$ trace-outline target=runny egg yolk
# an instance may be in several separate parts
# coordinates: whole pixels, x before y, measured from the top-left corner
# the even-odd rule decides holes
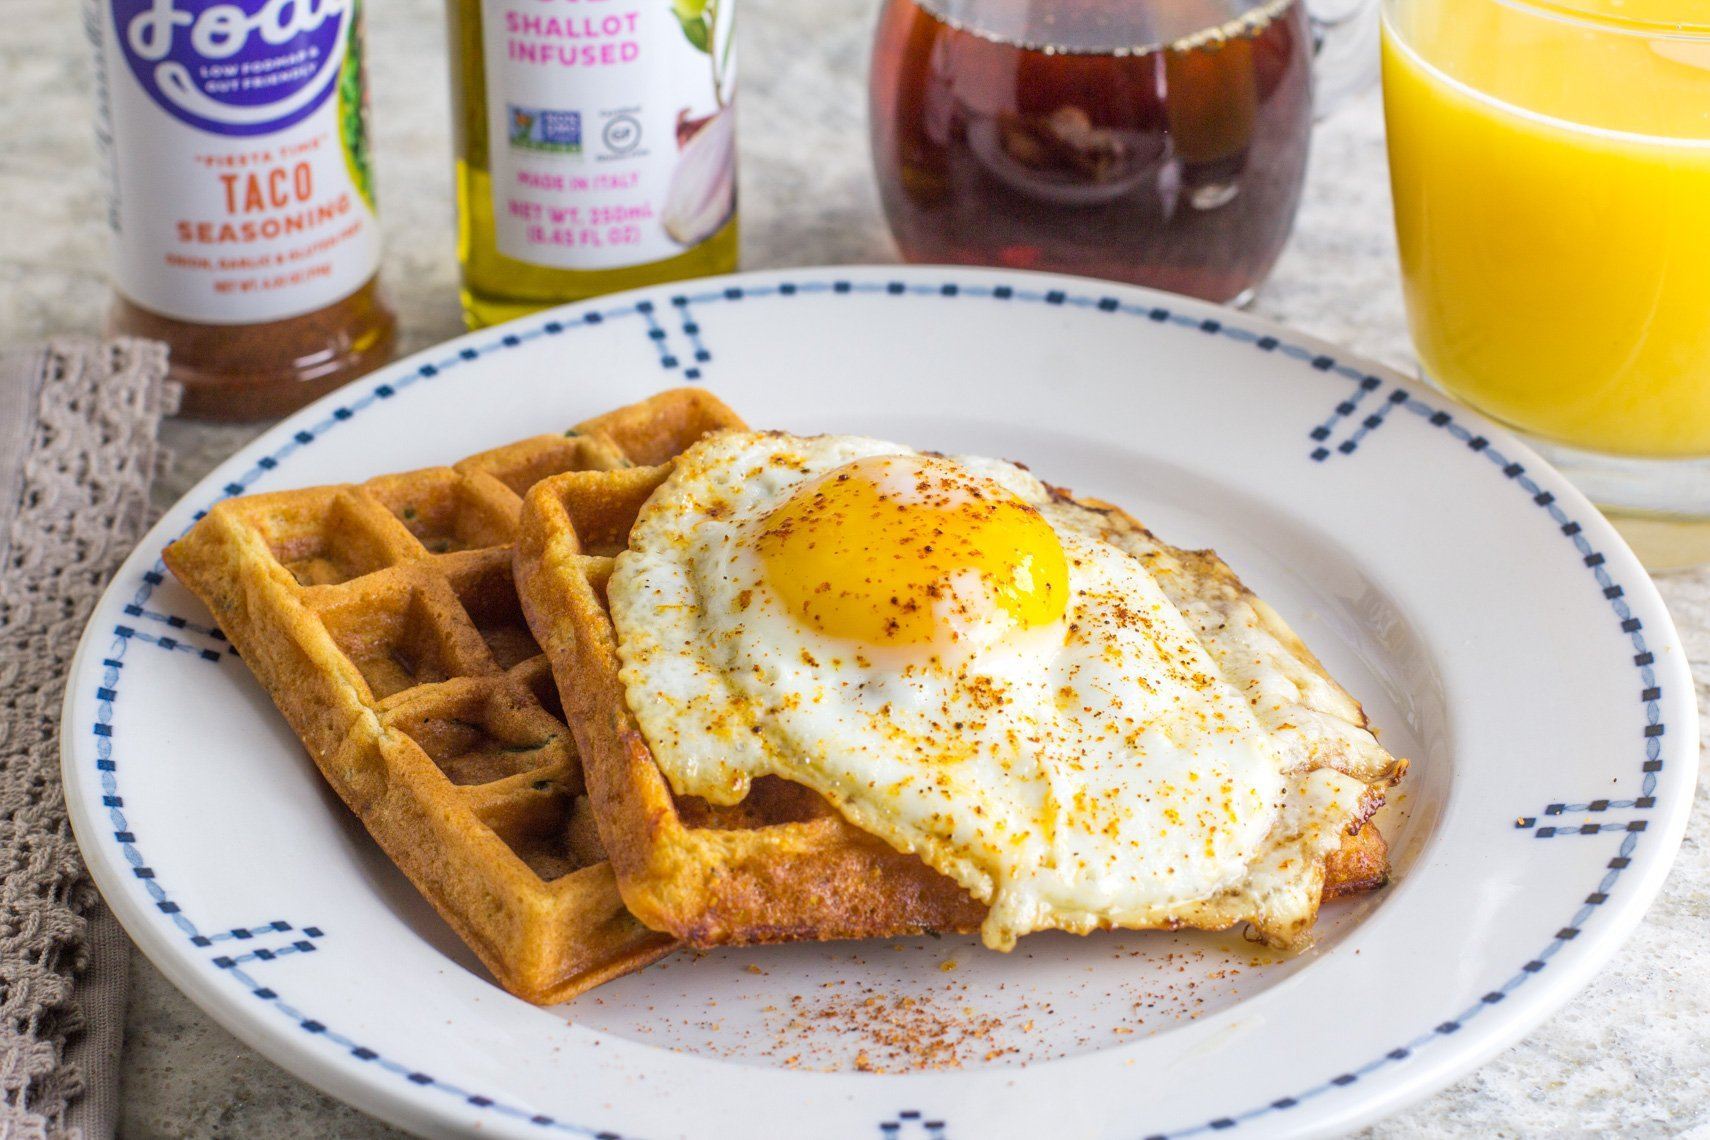
[[[947,646],[972,638],[984,642],[1010,631],[1046,625],[1061,619],[1069,596],[1065,555],[1055,533],[1039,512],[997,482],[943,458],[917,455],[886,455],[857,459],[804,484],[767,516],[756,544],[769,586],[793,616],[824,635],[874,646]]]

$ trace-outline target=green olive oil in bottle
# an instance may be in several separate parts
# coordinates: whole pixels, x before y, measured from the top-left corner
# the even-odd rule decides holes
[[[448,0],[452,60],[459,256],[465,317],[470,327],[482,327],[566,302],[624,289],[732,271],[737,263],[734,0]]]

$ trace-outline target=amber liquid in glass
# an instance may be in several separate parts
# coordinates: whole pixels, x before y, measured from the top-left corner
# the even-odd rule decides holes
[[[879,187],[891,229],[906,259],[1076,273],[1147,285],[1220,302],[1244,300],[1275,263],[1292,224],[1304,173],[1311,112],[1310,39],[1302,0],[890,0],[881,18],[873,60],[871,121]]]

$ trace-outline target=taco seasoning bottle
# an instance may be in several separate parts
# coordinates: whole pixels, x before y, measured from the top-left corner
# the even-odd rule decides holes
[[[384,362],[392,353],[396,321],[378,288],[379,240],[369,159],[361,0],[86,0],[86,24],[96,55],[97,131],[110,192],[109,219],[115,235],[113,331],[167,342],[173,378],[184,384],[184,413],[204,418],[253,419],[282,415]]]
[[[591,295],[735,269],[738,249],[736,190],[734,0],[447,0],[453,65],[452,81],[462,294],[466,321],[476,328]]]

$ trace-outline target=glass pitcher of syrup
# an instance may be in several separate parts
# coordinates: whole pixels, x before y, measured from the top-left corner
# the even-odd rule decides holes
[[[1375,24],[1370,0],[1340,0],[1340,11],[1312,18],[1301,0],[887,0],[879,22],[871,78],[871,131],[879,188],[890,227],[905,259],[1075,273],[1146,285],[1219,302],[1244,303],[1271,269],[1289,233],[1301,191],[1313,113],[1314,57],[1321,92],[1347,92],[1376,77]]]

